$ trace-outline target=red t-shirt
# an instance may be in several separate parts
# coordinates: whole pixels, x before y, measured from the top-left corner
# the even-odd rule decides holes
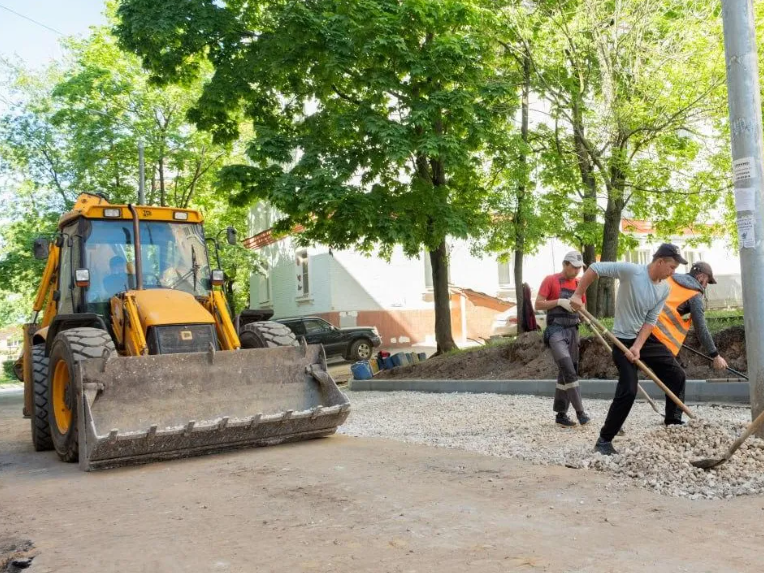
[[[538,294],[546,300],[555,300],[560,298],[561,288],[563,288],[575,291],[579,283],[579,278],[569,279],[565,279],[562,273],[558,273],[556,274],[547,276],[542,282]],[[586,302],[585,294],[582,298],[583,302]]]

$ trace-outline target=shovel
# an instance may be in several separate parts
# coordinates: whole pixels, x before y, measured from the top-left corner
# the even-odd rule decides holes
[[[602,336],[597,328],[595,328],[591,321],[587,316],[582,314],[582,317],[591,330],[592,330],[603,346],[605,348],[610,352],[613,350],[611,348]],[[662,415],[654,401],[647,393],[642,386],[638,384],[638,389],[641,394],[650,405],[654,411],[660,415]]]
[[[695,416],[683,402],[661,381],[649,367],[645,363],[638,359],[634,362],[640,370],[652,380],[656,385],[660,387],[669,398],[684,412],[694,420]],[[596,326],[598,330],[608,338],[624,353],[628,352],[627,347],[585,309],[581,308],[578,312]]]
[[[727,451],[722,458],[716,459],[711,458],[692,461],[691,464],[696,467],[706,470],[713,468],[722,464],[729,460],[741,445],[746,441],[748,437],[759,429],[764,422],[764,411],[762,411],[752,423],[748,426],[744,432],[732,445]]]
[[[714,358],[706,355],[684,344],[683,343],[682,347],[687,350],[713,363]],[[725,369],[732,374],[746,380],[749,380],[748,376],[740,372],[729,367]]]

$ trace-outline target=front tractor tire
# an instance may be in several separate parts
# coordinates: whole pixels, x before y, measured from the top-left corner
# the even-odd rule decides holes
[[[110,335],[104,330],[88,327],[81,327],[67,330],[58,334],[51,347],[49,358],[48,394],[50,435],[53,446],[61,460],[67,462],[78,462],[78,437],[77,402],[80,398],[74,379],[74,366],[77,362],[89,359],[115,355],[116,351]]]
[[[277,322],[271,321],[260,321],[246,324],[242,327],[239,334],[241,348],[247,349],[254,348],[268,348],[286,346],[299,346],[298,342],[294,334],[287,326]]]

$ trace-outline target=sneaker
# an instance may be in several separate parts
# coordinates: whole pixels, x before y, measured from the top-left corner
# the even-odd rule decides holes
[[[586,414],[587,413],[583,411],[578,413],[577,414],[578,423],[582,426],[584,426],[587,424],[591,421],[591,418]]]
[[[600,436],[595,444],[594,451],[606,456],[614,455],[618,454],[617,449],[616,451],[611,442],[604,441]]]
[[[556,424],[561,427],[566,428],[571,428],[576,426],[577,424],[568,417],[567,414],[557,414],[556,419]]]
[[[675,425],[679,425],[680,426],[685,425],[685,421],[684,421],[680,419],[666,419],[664,422],[665,426]]]

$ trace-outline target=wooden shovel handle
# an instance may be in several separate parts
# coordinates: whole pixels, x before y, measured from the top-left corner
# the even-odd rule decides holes
[[[757,431],[764,421],[764,409],[746,429],[742,435],[734,442],[725,455],[725,459],[729,459],[734,453],[748,438],[752,434]]]
[[[659,386],[670,399],[684,412],[694,420],[695,416],[687,407],[654,373],[649,367],[638,359],[634,362],[655,384]],[[583,308],[578,311],[585,317],[593,323],[597,328],[603,334],[624,353],[628,352],[626,346],[619,340],[605,327],[585,309]]]

